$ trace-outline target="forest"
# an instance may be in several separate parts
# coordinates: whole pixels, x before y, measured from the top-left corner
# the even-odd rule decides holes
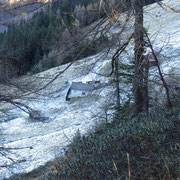
[[[2,55],[6,57],[6,64],[10,64],[11,67],[9,71],[11,71],[10,77],[23,75],[30,71],[31,72],[36,74],[39,70],[35,67],[43,57],[48,55],[49,52],[56,46],[62,46],[58,44],[62,41],[62,33],[67,26],[72,36],[75,36],[73,29],[74,29],[73,24],[76,18],[85,26],[90,24],[98,18],[106,15],[103,11],[100,17],[98,17],[98,8],[95,13],[84,9],[89,5],[94,3],[99,4],[94,0],[88,0],[84,1],[78,0],[70,0],[68,1],[64,1],[63,3],[58,1],[48,5],[38,13],[34,14],[31,20],[21,20],[21,22],[17,24],[14,23],[9,25],[8,31],[0,34],[0,50]],[[72,56],[66,58],[63,63],[71,62],[73,58],[73,54]],[[81,58],[86,57],[93,53],[97,51],[93,50],[89,55],[86,51]],[[48,66],[49,68],[57,66],[53,60]],[[146,5],[155,2],[152,0],[147,0],[143,3]],[[126,2],[126,7],[124,7],[120,10],[125,11],[128,7],[130,3]],[[74,11],[76,7],[80,5],[79,14]],[[97,47],[93,41],[91,46],[95,49]],[[83,10],[86,13],[81,14]],[[75,13],[75,17],[71,16]],[[59,49],[63,47],[58,47]],[[79,49],[79,46],[76,48]]]

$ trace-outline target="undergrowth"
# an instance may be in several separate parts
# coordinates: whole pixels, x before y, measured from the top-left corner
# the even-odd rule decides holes
[[[147,179],[156,180],[173,180],[180,178],[180,132],[180,118],[178,117],[179,111],[179,106],[175,106],[177,107],[170,110],[160,107],[152,110],[148,118],[143,114],[137,118],[131,118],[127,115],[120,113],[116,116],[112,122],[108,123],[103,123],[92,133],[87,136],[82,136],[79,131],[74,138],[72,143],[68,147],[65,157],[58,159],[45,170],[43,167],[43,174],[38,171],[38,176],[30,176],[35,179],[52,180],[56,179],[59,180],[107,180],[114,179],[149,180]],[[30,175],[20,179],[29,179]]]
[[[178,108],[174,108],[173,110],[161,109],[160,112],[152,113],[147,117],[142,115],[140,118],[127,118],[127,116],[121,117],[120,115],[115,118],[113,122],[103,124],[93,133],[87,136],[81,136],[79,132],[75,137],[73,143],[69,145],[68,150],[66,154],[66,158],[57,163],[55,169],[57,170],[55,174],[51,173],[46,174],[47,179],[87,180],[132,179],[177,179],[180,172],[179,165],[180,161],[180,144],[179,139],[180,135],[179,133],[180,129],[176,126],[180,121],[178,118]]]

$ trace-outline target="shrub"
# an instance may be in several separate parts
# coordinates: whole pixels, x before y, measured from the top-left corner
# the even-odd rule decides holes
[[[179,130],[180,118],[178,118],[179,106],[178,104],[175,108],[168,110],[161,107],[154,109],[152,108],[148,118],[143,114],[138,118],[128,118],[128,116],[122,116],[120,109],[118,117],[117,115],[111,123],[100,124],[102,125],[92,133],[86,136],[82,136],[79,131],[78,131],[73,139],[73,142],[69,145],[65,156],[57,159],[49,167],[48,165],[41,170],[39,169],[32,173],[30,177],[37,177],[44,180],[48,179],[73,180],[99,180],[120,179],[134,179],[132,180],[149,179],[161,179],[165,180],[170,179],[178,179],[180,170],[179,168],[180,160],[179,141],[180,137]],[[30,175],[24,178],[26,180]],[[128,109],[127,104],[126,107]],[[123,113],[124,115],[124,108]]]
[[[88,179],[92,180],[111,179],[117,179],[117,171],[120,175],[121,179],[126,179],[128,176],[128,164],[127,153],[129,154],[130,160],[131,179],[172,179],[178,177],[178,166],[180,158],[179,147],[179,135],[175,123],[177,120],[177,113],[173,113],[178,110],[173,108],[173,111],[161,111],[161,113],[152,113],[148,119],[144,115],[140,118],[134,118],[128,119],[127,117],[121,118],[117,118],[112,123],[104,124],[94,133],[87,136],[80,136],[79,132],[78,135],[68,149],[65,160],[59,162],[57,169],[59,169],[58,173],[54,175],[60,179],[74,179],[81,180]],[[116,166],[117,170],[114,167],[113,162]]]

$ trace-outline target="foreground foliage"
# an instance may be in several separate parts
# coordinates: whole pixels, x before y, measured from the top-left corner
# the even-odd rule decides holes
[[[143,115],[138,118],[129,118],[127,113],[125,117],[122,109],[121,111],[122,117],[119,113],[113,122],[109,123],[104,123],[94,131],[96,132],[82,137],[79,132],[78,132],[73,141],[69,146],[65,157],[57,161],[51,167],[49,171],[48,167],[40,176],[36,174],[33,178],[38,176],[38,179],[50,179],[85,180],[120,179],[177,179],[180,171],[179,166],[180,159],[179,128],[177,125],[180,124],[178,117],[178,112],[179,108],[175,108],[171,110],[166,110],[168,109],[158,107],[158,111],[153,110],[148,118]]]

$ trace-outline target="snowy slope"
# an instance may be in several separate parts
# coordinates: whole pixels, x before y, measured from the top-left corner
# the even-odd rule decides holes
[[[36,95],[31,95],[32,100],[23,100],[23,102],[36,109],[40,110],[44,116],[49,117],[43,122],[33,122],[29,119],[28,115],[18,109],[14,109],[9,110],[9,113],[13,114],[11,121],[1,123],[2,130],[1,143],[6,147],[14,148],[9,154],[10,158],[17,160],[19,163],[15,164],[9,159],[5,157],[0,157],[0,167],[7,164],[11,165],[11,169],[4,168],[0,168],[0,179],[11,176],[14,173],[28,172],[63,154],[64,152],[64,148],[79,128],[81,134],[87,133],[91,131],[97,120],[96,115],[100,112],[103,117],[102,105],[106,105],[109,99],[107,99],[108,95],[112,93],[113,89],[112,87],[103,88],[84,98],[80,98],[75,101],[65,102],[65,95],[72,81],[81,81],[85,82],[91,80],[101,80],[103,84],[107,83],[108,79],[97,74],[97,73],[106,73],[110,72],[110,62],[113,51],[103,60],[96,62],[101,54],[96,55],[76,62],[66,71],[50,85],[39,93],[44,96]],[[149,6],[145,7],[145,27],[148,28],[154,47],[158,50],[164,45],[163,51],[161,53],[165,55],[166,60],[161,67],[164,73],[167,73],[172,67],[178,71],[180,66],[179,49],[180,51],[180,13],[168,12],[160,7],[157,3]],[[65,65],[48,70],[32,77],[28,77],[18,80],[25,84],[30,84],[32,81],[38,88],[40,81],[44,86],[48,80],[55,76],[69,65]],[[177,0],[165,0],[163,3],[172,7],[177,10],[180,9],[180,2]],[[132,46],[129,47],[129,57],[130,55],[133,48]],[[121,56],[126,60],[128,56]],[[173,57],[170,61],[168,57]],[[152,73],[156,73],[155,69]]]
[[[65,96],[69,87],[66,81],[81,81],[85,82],[89,80],[100,80],[105,82],[103,77],[97,77],[99,76],[92,72],[101,72],[107,65],[107,61],[102,62],[98,62],[89,74],[84,76],[83,74],[87,74],[87,70],[83,71],[84,66],[88,66],[94,61],[97,59],[91,57],[91,63],[88,58],[84,63],[77,62],[72,65],[63,75],[44,90],[42,90],[41,94],[47,94],[50,96],[40,97],[27,102],[30,106],[41,111],[44,116],[49,118],[43,122],[32,122],[29,118],[27,114],[18,109],[13,109],[9,111],[17,117],[10,121],[1,124],[3,134],[1,138],[5,147],[17,148],[21,149],[13,150],[10,154],[10,158],[16,159],[21,162],[17,165],[14,165],[12,168],[15,173],[30,171],[62,154],[64,148],[69,142],[77,131],[79,129],[82,134],[86,133],[96,124],[96,117],[94,117],[98,112],[100,107],[106,99],[105,96],[107,92],[104,94],[105,90],[109,90],[106,88],[86,97],[78,99],[75,101],[65,102]],[[65,66],[58,67],[36,75],[35,79],[38,77],[51,77],[65,67]],[[8,177],[12,173],[5,168],[1,168],[0,171],[2,177]],[[4,165],[8,163],[12,164],[11,160],[4,158],[0,158],[0,164]],[[82,72],[75,72],[79,70]]]
[[[145,16],[144,14],[145,22],[145,26],[148,30],[151,36],[151,40],[156,48],[160,48],[164,47],[162,53],[166,56],[172,56],[179,55],[178,53],[180,49],[179,50],[180,38],[180,2],[175,0],[167,0],[165,1],[161,2],[167,6],[163,5],[164,9],[160,6],[158,4],[154,4],[145,8]],[[179,11],[177,13],[172,11],[170,8],[172,8],[177,11]],[[174,50],[171,49],[174,48]]]

